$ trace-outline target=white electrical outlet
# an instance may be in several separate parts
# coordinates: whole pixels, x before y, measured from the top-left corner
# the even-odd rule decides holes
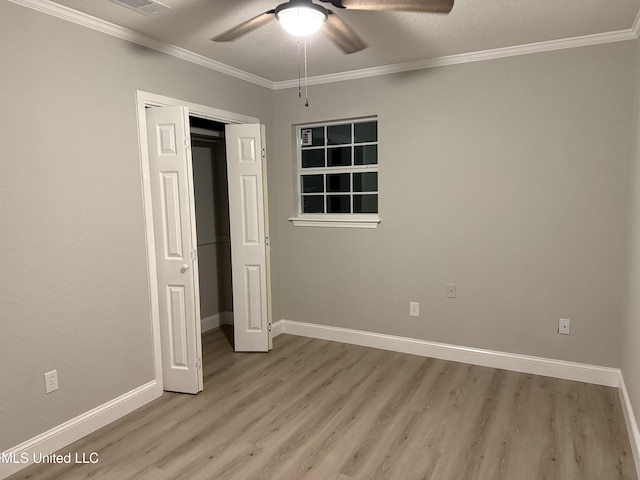
[[[54,391],[58,390],[59,387],[58,383],[58,379],[57,370],[53,370],[44,374],[45,382],[45,389],[46,395]]]
[[[410,302],[410,306],[409,315],[412,317],[419,317],[419,303],[417,302]]]
[[[570,319],[560,318],[558,324],[558,333],[561,334],[569,335],[570,333]]]
[[[450,298],[456,298],[456,285],[454,284],[447,284],[447,297]]]

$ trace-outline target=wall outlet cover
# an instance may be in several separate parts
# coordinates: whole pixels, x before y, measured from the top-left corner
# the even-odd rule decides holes
[[[53,370],[44,374],[45,384],[45,393],[48,394],[54,391],[58,390],[59,386],[58,383],[58,379],[57,370]]]

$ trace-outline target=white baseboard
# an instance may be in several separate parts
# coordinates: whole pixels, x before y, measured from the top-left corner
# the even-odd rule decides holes
[[[630,399],[622,373],[620,374],[619,381],[619,387],[618,389],[623,412],[631,446],[635,466],[638,478],[640,479],[640,433],[636,419],[633,410]]]
[[[283,321],[283,319],[272,324],[272,337],[274,338],[283,333],[282,329]]]
[[[59,450],[91,433],[139,408],[162,395],[162,390],[155,380],[154,380],[93,409],[0,454],[0,479],[6,478],[33,463],[33,454],[38,458],[40,453],[47,455]],[[2,463],[2,459],[13,458],[19,460],[13,463]],[[25,463],[21,462],[23,452]]]
[[[417,339],[322,325],[292,321],[283,319],[273,325],[274,337],[277,332],[340,342],[429,357],[501,369],[546,376],[619,388],[620,371],[619,369],[503,352],[446,344]]]
[[[224,324],[227,325],[233,325],[233,312],[222,312],[209,316],[201,318],[201,332],[203,333],[213,329],[219,327]]]

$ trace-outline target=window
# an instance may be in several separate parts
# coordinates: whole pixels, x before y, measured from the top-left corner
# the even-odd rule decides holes
[[[367,118],[352,121],[300,126],[296,128],[298,159],[298,172],[299,216],[291,220],[296,224],[331,226],[378,226],[378,139],[377,118]]]

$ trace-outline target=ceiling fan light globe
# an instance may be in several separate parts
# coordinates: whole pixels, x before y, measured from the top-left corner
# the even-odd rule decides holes
[[[276,16],[283,28],[288,32],[296,36],[307,36],[312,34],[319,30],[326,20],[327,16],[323,11],[305,6],[293,6],[276,12]]]

